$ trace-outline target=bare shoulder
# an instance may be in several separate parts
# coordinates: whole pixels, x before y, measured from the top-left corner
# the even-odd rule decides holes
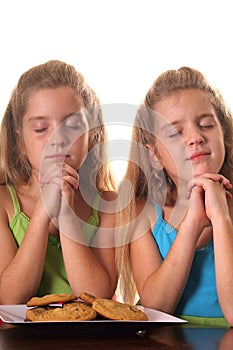
[[[102,193],[101,199],[99,205],[99,210],[100,224],[101,226],[110,227],[114,227],[115,225],[115,218],[117,202],[117,193],[113,191],[106,191]]]
[[[113,191],[106,191],[102,193],[102,198],[106,201],[111,201],[109,202],[116,200],[117,198],[117,192]]]
[[[153,228],[156,221],[156,214],[155,209],[153,204],[147,200],[141,199],[136,201],[136,214],[137,216],[135,222],[135,234],[137,238],[139,238],[145,234],[152,231],[152,227]]]
[[[1,197],[4,196],[9,195],[9,190],[8,190],[6,185],[2,184],[0,186],[0,193]]]
[[[4,270],[4,264],[7,263],[10,258],[14,253],[16,249],[16,243],[9,229],[9,223],[12,218],[14,214],[14,209],[10,193],[8,189],[5,185],[0,185],[0,229],[1,227],[0,236],[0,255],[1,261],[0,274],[3,268]]]
[[[145,216],[151,220],[149,221],[155,221],[156,217],[156,213],[154,205],[149,200],[143,199],[137,199],[136,202],[136,212],[138,216]]]
[[[0,212],[1,218],[6,217],[4,218],[8,217],[8,218],[12,216],[13,214],[13,205],[9,191],[5,185],[0,185],[0,199],[1,197],[0,204]]]
[[[113,191],[106,191],[102,193],[101,198],[99,205],[99,212],[112,213],[116,211],[116,209],[117,193]]]

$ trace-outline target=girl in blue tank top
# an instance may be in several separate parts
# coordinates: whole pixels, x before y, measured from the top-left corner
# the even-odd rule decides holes
[[[232,224],[233,212],[232,208],[233,156],[233,121],[231,113],[218,90],[211,86],[205,77],[196,70],[185,66],[177,70],[170,70],[159,76],[147,93],[144,102],[138,109],[134,124],[129,164],[125,176],[125,181],[119,191],[121,200],[127,203],[126,195],[134,190],[134,197],[120,214],[118,219],[122,228],[119,240],[125,246],[117,251],[120,275],[120,284],[125,300],[132,300],[136,289],[142,305],[183,317],[193,322],[216,325],[233,326],[233,229]],[[129,182],[132,186],[131,191],[126,188]]]

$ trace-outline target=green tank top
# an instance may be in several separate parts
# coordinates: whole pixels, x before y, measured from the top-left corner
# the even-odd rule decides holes
[[[68,294],[72,293],[66,274],[60,242],[60,239],[49,233],[47,250],[42,278],[37,294],[37,296],[42,296],[46,294],[68,293]],[[9,224],[9,227],[15,239],[19,247],[22,242],[30,220],[21,210],[15,190],[12,185],[7,185],[10,192],[14,207],[14,215]],[[99,225],[98,205],[101,195],[97,192],[93,207],[94,208],[91,216],[87,222],[82,227],[82,231],[88,244],[90,244],[96,232]]]

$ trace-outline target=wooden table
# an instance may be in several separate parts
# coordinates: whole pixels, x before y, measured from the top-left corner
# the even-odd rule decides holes
[[[117,349],[124,350],[133,349],[131,350],[143,349],[147,350],[152,349],[162,350],[167,349],[176,350],[174,349],[199,350],[233,350],[233,328],[228,330],[219,328],[194,328],[189,325],[180,325],[164,326],[153,329],[140,336],[136,334],[128,335],[120,335],[106,334],[98,336],[82,335],[73,335],[51,334],[39,335],[27,327],[19,326],[14,326],[3,323],[0,326],[0,349],[3,350],[59,350],[88,349],[97,350],[109,349],[113,350]]]

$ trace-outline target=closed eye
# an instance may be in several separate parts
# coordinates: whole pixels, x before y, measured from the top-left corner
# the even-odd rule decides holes
[[[64,125],[69,128],[74,129],[82,129],[86,128],[86,125],[84,119],[85,119],[83,114],[80,112],[76,112],[78,113],[75,113],[70,116],[65,120]]]
[[[198,123],[198,126],[201,128],[207,129],[209,128],[213,128],[216,124],[216,122],[214,116],[210,115],[206,115],[202,116]]]
[[[170,134],[169,135],[170,138],[176,137],[176,136],[180,135],[181,132],[177,131],[175,132],[174,132]]]
[[[79,121],[70,121],[66,123],[65,122],[65,126],[72,129],[78,129],[82,127],[83,125],[83,123]]]
[[[182,133],[182,129],[180,128],[173,127],[169,129],[168,129],[166,133],[167,135],[167,137],[172,138],[178,136]]]
[[[47,127],[43,128],[33,130],[37,133],[41,133],[47,130]]]
[[[179,136],[181,134],[183,129],[181,125],[174,125],[170,124],[163,127],[160,130],[160,137],[165,138],[173,138]]]
[[[210,125],[200,125],[201,128],[207,128],[205,129],[212,128],[216,125],[212,124],[208,124]]]

